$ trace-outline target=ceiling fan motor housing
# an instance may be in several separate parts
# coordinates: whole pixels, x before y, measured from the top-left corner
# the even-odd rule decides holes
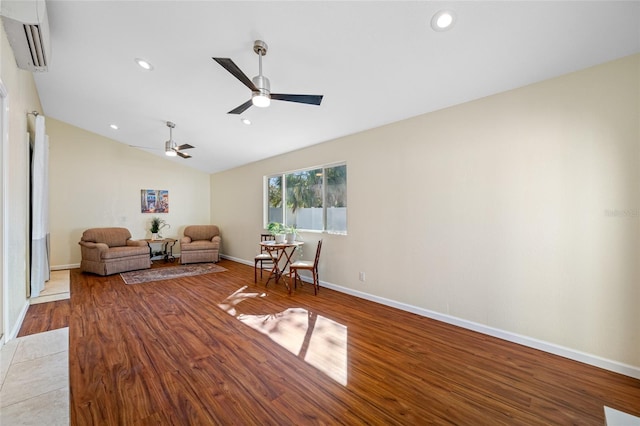
[[[270,92],[270,82],[268,78],[262,75],[257,75],[259,76],[255,76],[252,80],[255,86],[259,89],[258,92],[252,92],[255,94],[262,94],[268,96],[269,96]]]
[[[171,157],[173,157],[177,155],[177,153],[174,148],[172,140],[169,140],[165,142],[165,155]]]

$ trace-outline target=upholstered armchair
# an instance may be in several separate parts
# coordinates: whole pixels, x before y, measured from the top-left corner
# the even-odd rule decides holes
[[[219,252],[221,240],[218,226],[214,225],[191,225],[184,228],[184,237],[180,240],[181,260],[181,264],[207,262],[219,262]]]
[[[104,276],[132,270],[146,269],[151,267],[150,253],[147,243],[143,241],[132,240],[128,228],[93,228],[85,230],[79,243],[81,247],[81,263],[80,267],[83,272],[89,272]]]

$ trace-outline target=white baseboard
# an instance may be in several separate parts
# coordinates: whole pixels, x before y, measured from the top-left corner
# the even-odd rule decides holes
[[[78,262],[77,264],[57,265],[53,265],[49,268],[53,271],[56,270],[67,270],[80,268],[80,264]],[[154,260],[161,260],[164,258],[161,256],[155,256],[151,259]],[[179,253],[173,256],[177,259],[181,258]]]
[[[463,319],[377,296],[326,282],[320,281],[322,287],[326,287],[331,289],[402,310],[474,331],[556,355],[638,379],[640,379],[640,367],[629,365],[597,356],[526,336],[495,328]],[[304,278],[306,282],[310,282],[308,278]]]
[[[80,267],[80,264],[78,263],[79,264],[60,265],[55,265],[50,267],[51,270],[66,270],[78,268]]]
[[[13,327],[8,336],[6,336],[5,343],[17,337],[24,320],[26,316],[27,311],[29,307],[29,301],[27,300],[23,306],[21,310],[17,320]]]
[[[225,259],[233,261],[239,263],[247,265],[252,267],[254,266],[254,262],[245,260],[243,259],[237,258],[222,254],[220,254],[220,257]]]

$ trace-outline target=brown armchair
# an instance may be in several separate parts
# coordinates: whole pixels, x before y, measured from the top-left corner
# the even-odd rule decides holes
[[[180,256],[181,264],[207,262],[219,262],[219,252],[221,240],[218,226],[214,225],[191,225],[184,228],[184,236],[181,240],[180,245],[181,254]]]
[[[131,240],[131,234],[127,228],[93,228],[85,230],[79,243],[81,247],[81,262],[80,267],[83,272],[89,272],[104,276],[127,271],[151,268],[151,263],[149,249],[147,243],[143,241]]]

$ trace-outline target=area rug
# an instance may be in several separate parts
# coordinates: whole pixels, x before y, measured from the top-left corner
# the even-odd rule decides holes
[[[126,284],[136,284],[154,281],[168,280],[177,278],[207,274],[226,271],[227,269],[212,263],[208,263],[206,264],[199,264],[171,267],[166,267],[120,273],[120,275]]]

